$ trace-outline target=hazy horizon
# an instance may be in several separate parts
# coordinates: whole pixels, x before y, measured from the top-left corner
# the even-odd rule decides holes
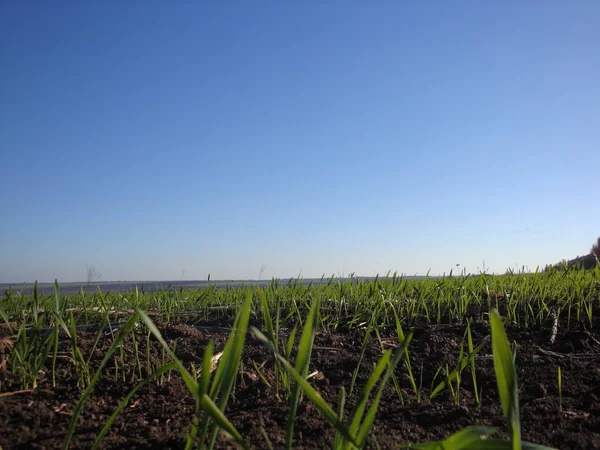
[[[362,2],[189,4],[64,2],[42,3],[3,2],[0,6],[0,144],[2,167],[0,198],[0,282],[86,280],[86,263],[95,265],[103,280],[135,280],[220,279],[257,279],[282,278],[320,278],[322,274],[448,273],[452,270],[480,271],[502,273],[508,268],[537,267],[586,254],[598,236],[597,175],[600,151],[600,53],[596,48],[600,38],[600,2],[474,2],[465,0],[451,3]]]
[[[109,279],[103,279],[102,274],[98,272],[100,277],[88,283],[88,279],[79,279],[67,280],[60,277],[50,280],[42,280],[0,281],[2,285],[33,284],[37,281],[40,284],[54,284],[55,280],[60,283],[71,284],[100,284],[123,283],[152,282],[195,283],[237,281],[235,282],[253,281],[268,282],[274,279],[284,280],[295,279],[315,280],[323,278],[328,279],[332,277],[346,279],[350,277],[361,278],[390,277],[394,276],[394,271],[388,271],[368,275],[352,272],[326,273],[316,276],[306,276],[302,271],[294,275],[265,277],[264,276],[232,278],[216,278],[212,276],[203,278],[181,278],[127,279],[123,278]],[[511,270],[517,273],[532,273],[537,270],[541,271],[545,268],[546,264],[533,267],[523,266],[508,267],[500,271],[491,271],[486,265],[478,266],[475,271],[457,264],[446,271],[435,273],[428,271],[422,273],[412,272],[396,272],[397,276],[406,278],[417,277],[415,278],[433,277],[431,278],[453,275],[453,276],[468,275],[472,276],[484,274],[493,275],[501,275]],[[573,259],[582,255],[578,255],[571,258],[563,258],[563,260]],[[559,264],[562,260],[547,264]]]

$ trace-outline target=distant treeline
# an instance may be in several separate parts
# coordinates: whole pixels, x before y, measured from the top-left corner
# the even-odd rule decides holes
[[[544,270],[568,268],[576,266],[586,269],[591,269],[595,267],[600,267],[600,236],[592,247],[589,254],[583,256],[579,256],[573,259],[569,260],[564,260],[559,263],[552,265],[547,265]]]

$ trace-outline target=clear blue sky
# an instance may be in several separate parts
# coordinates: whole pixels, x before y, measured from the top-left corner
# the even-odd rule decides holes
[[[345,1],[276,1],[201,2],[0,2],[0,282],[85,280],[85,263],[95,264],[103,280],[205,279],[256,278],[264,264],[263,278],[347,274],[447,272],[458,264],[470,271],[484,268],[497,272],[523,265],[531,268],[586,253],[599,234],[600,100],[600,1],[362,2]]]

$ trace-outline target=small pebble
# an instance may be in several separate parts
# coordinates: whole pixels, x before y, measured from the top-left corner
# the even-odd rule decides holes
[[[463,405],[459,406],[459,407],[457,412],[461,415],[466,416],[468,416],[470,411],[468,407]]]

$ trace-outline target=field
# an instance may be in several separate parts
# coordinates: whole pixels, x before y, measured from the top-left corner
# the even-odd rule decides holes
[[[9,289],[0,300],[0,445],[1,449],[70,448],[265,448],[346,449],[358,448],[499,449],[527,448],[600,449],[600,270],[570,269],[533,273],[510,273],[500,276],[451,276],[418,280],[393,275],[371,280],[331,279],[317,285],[304,285],[296,280],[270,282],[267,286],[205,287],[201,289],[86,293],[64,295],[57,284],[52,295],[41,295],[36,288],[31,296]]]

